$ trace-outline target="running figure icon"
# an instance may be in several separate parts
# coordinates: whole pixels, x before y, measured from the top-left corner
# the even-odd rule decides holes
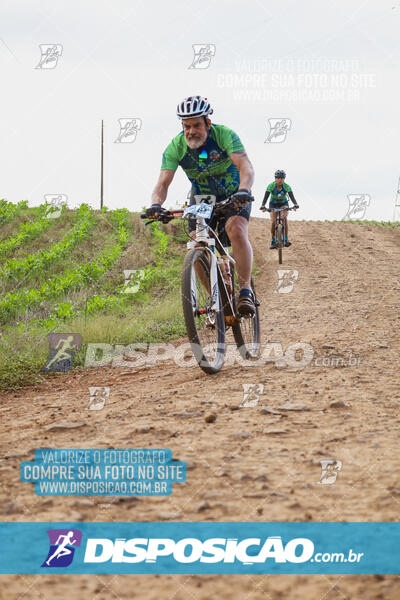
[[[73,561],[75,552],[78,547],[80,547],[82,539],[82,532],[78,529],[51,529],[46,531],[49,537],[50,546],[45,560],[40,567],[45,568],[61,568],[68,567]]]
[[[68,534],[59,536],[56,542],[58,546],[53,555],[45,562],[49,566],[52,560],[57,557],[61,558],[63,556],[68,555],[72,553],[71,549],[66,546],[69,545],[73,545],[77,543],[77,539],[72,539],[74,534],[73,531],[69,531]],[[61,538],[64,540],[60,543]]]
[[[70,354],[67,353],[67,350],[75,350],[72,344],[73,340],[73,335],[69,335],[65,340],[61,338],[55,347],[57,349],[59,348],[58,352],[54,356],[51,361],[47,365],[47,370],[54,363],[58,362],[62,360],[70,359]]]
[[[73,367],[74,353],[81,348],[82,341],[82,337],[80,334],[68,333],[52,333],[47,336],[49,341],[50,353],[48,360],[42,371],[47,372],[65,372],[70,370]]]

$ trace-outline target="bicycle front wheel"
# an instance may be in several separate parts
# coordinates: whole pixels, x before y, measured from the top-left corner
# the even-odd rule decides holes
[[[217,310],[212,309],[211,280],[210,282],[211,259],[206,249],[196,248],[189,251],[185,258],[182,276],[182,292],[183,310],[187,332],[192,351],[199,366],[206,374],[216,374],[223,366],[226,348],[225,343],[225,324],[220,295]]]

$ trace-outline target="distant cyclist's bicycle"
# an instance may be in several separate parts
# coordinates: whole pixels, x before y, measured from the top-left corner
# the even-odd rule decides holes
[[[278,249],[279,264],[282,264],[283,254],[283,248],[285,244],[286,231],[285,230],[285,221],[281,214],[286,211],[294,210],[295,207],[284,206],[279,208],[268,208],[267,211],[276,213],[275,224],[275,231],[274,235],[276,242],[276,249]]]
[[[156,221],[167,223],[178,216],[185,217],[191,216],[196,219],[196,234],[195,239],[187,243],[188,251],[184,260],[182,276],[182,294],[183,310],[188,337],[194,357],[202,370],[208,374],[215,374],[222,368],[226,352],[226,331],[230,326],[240,355],[245,359],[255,359],[259,357],[260,347],[260,329],[258,309],[260,304],[257,299],[253,279],[251,279],[251,286],[255,301],[255,314],[251,316],[240,316],[237,307],[239,285],[235,276],[235,260],[229,253],[228,248],[223,246],[217,234],[205,221],[215,215],[222,217],[227,210],[232,207],[234,201],[230,198],[214,205],[206,200],[181,210],[168,211],[164,209],[156,219],[149,220],[146,224]],[[141,218],[147,218],[144,213]]]

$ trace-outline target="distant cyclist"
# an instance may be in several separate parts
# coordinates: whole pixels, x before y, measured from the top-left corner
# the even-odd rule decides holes
[[[274,208],[289,207],[287,196],[288,195],[292,202],[296,210],[299,206],[295,198],[291,188],[288,184],[284,182],[286,175],[285,171],[281,170],[277,170],[275,173],[275,182],[270,183],[267,188],[260,210],[264,212],[267,210],[265,206],[268,199],[271,196],[269,208]],[[275,232],[275,223],[276,213],[271,211],[271,230],[272,238],[270,246],[270,250],[276,248],[276,243],[277,241],[274,236]],[[284,243],[287,248],[290,244],[288,237],[287,209],[281,214],[284,219],[286,237],[285,238]]]
[[[240,288],[238,307],[239,313],[252,315],[255,311],[254,298],[250,286],[252,262],[252,248],[248,238],[248,225],[252,202],[251,188],[254,178],[253,168],[241,141],[236,133],[224,125],[212,124],[209,116],[213,111],[207,99],[200,96],[190,96],[182,101],[177,108],[177,115],[182,121],[183,131],[174,137],[163,153],[160,176],[152,195],[152,205],[146,211],[147,217],[155,217],[162,212],[161,206],[166,200],[168,189],[173,179],[176,170],[180,165],[192,184],[191,204],[196,203],[194,195],[214,195],[217,203],[232,195],[236,202],[236,208],[232,207],[226,216],[219,218],[218,235],[225,246],[231,241]],[[189,222],[189,229],[193,238],[195,225]],[[209,225],[214,228],[213,216]],[[223,237],[227,234],[230,238]]]

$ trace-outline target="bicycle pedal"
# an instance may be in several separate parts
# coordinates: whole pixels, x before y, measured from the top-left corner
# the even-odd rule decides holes
[[[254,319],[255,317],[255,312],[253,313],[246,313],[241,316],[245,319]]]

